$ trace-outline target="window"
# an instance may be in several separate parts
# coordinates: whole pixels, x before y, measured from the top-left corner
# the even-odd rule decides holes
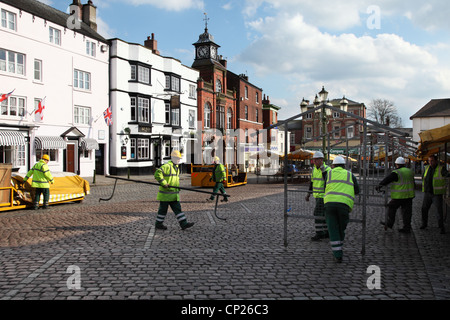
[[[138,66],[138,81],[140,82],[149,84],[150,82],[150,69],[146,67],[140,66]]]
[[[40,160],[44,154],[48,154],[50,158],[50,161],[56,161],[58,160],[57,155],[58,157],[58,150],[56,149],[36,149],[36,162]]]
[[[347,130],[347,138],[353,138],[354,136],[354,127],[348,127]]]
[[[307,139],[311,139],[312,137],[312,127],[309,126],[305,128],[305,138]]]
[[[42,61],[37,59],[35,59],[34,62],[34,80],[42,82]]]
[[[245,90],[245,99],[248,99],[248,88],[246,85]]]
[[[149,159],[149,139],[138,139],[137,152],[138,150],[138,159],[140,160],[144,160]]]
[[[91,150],[82,150],[80,154],[80,157],[84,159],[90,159],[91,157]]]
[[[227,129],[232,129],[232,112],[231,108],[228,108],[227,115]]]
[[[18,116],[22,117],[25,116],[25,98],[24,98],[12,96],[7,99],[2,101],[1,104],[1,115],[4,116]]]
[[[189,88],[189,98],[194,98],[195,100],[196,96],[196,87],[195,85],[191,85],[190,83]]]
[[[259,120],[259,110],[258,109],[254,110],[256,111],[256,122],[260,121]]]
[[[222,93],[222,84],[219,78],[218,80],[217,78],[216,83],[216,92],[218,92]]]
[[[189,124],[189,128],[195,128],[195,110],[189,110],[189,120],[188,118]]]
[[[3,9],[1,11],[1,23],[2,27],[7,28],[11,30],[16,31],[16,14]]]
[[[338,139],[339,137],[340,139],[340,126],[334,126],[334,132],[335,130],[334,134],[334,138]]]
[[[248,120],[248,106],[245,106],[245,119]]]
[[[207,102],[204,107],[204,127],[206,128],[210,128],[211,122],[211,105]]]
[[[306,120],[307,119],[312,119],[313,115],[312,111],[311,113],[309,113],[304,116]]]
[[[166,82],[165,87],[165,89],[171,91],[180,92],[180,78],[176,76],[172,75],[165,75]]]
[[[163,141],[164,149],[164,155],[167,157],[171,156],[170,155],[170,140],[165,140]]]
[[[131,138],[130,141],[130,159],[136,159],[136,140],[135,138]]]
[[[138,97],[138,122],[148,123],[150,122],[149,115],[149,99],[140,97]]]
[[[50,27],[49,28],[49,39],[50,43],[53,43],[57,45],[61,45],[61,31],[57,29]]]
[[[16,146],[16,153],[15,166],[25,166],[26,164],[26,156],[25,145],[20,145]]]
[[[245,143],[249,143],[249,140],[248,129],[245,129]]]
[[[222,106],[216,106],[216,128],[219,129],[223,129],[225,125],[225,116],[224,107]]]
[[[180,122],[180,109],[178,108],[172,108],[171,111],[171,122],[172,126],[179,126]]]
[[[136,65],[132,65],[130,66],[131,68],[131,80],[137,80],[136,73]]]
[[[90,108],[86,107],[76,106],[74,108],[74,123],[76,124],[80,124],[89,125],[90,123],[91,116],[91,112]]]
[[[89,91],[91,88],[91,75],[90,73],[74,69],[74,88],[76,88]]]
[[[333,118],[340,118],[340,113],[338,112],[333,112]]]
[[[0,49],[0,71],[4,71],[20,75],[25,75],[25,55],[20,53],[15,52],[2,49]]]
[[[259,94],[257,91],[255,95],[255,100],[258,105],[259,103]]]
[[[89,40],[86,40],[86,54],[95,57],[96,55],[96,44],[93,42]]]
[[[136,97],[131,97],[130,100],[130,110],[131,112],[130,117],[131,121],[137,121],[136,116]]]

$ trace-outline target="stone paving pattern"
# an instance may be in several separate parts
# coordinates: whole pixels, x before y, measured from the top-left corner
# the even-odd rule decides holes
[[[428,230],[419,230],[422,194],[418,192],[414,202],[413,231],[410,235],[397,232],[401,222],[400,212],[393,230],[384,231],[380,223],[384,216],[384,209],[375,206],[367,209],[366,252],[362,255],[362,224],[355,222],[349,224],[344,249],[344,261],[340,265],[333,260],[328,241],[310,242],[314,228],[312,219],[289,218],[287,232],[288,245],[284,247],[283,184],[271,183],[250,183],[242,187],[226,188],[231,197],[228,204],[219,203],[218,217],[214,215],[214,203],[206,203],[207,194],[185,191],[181,193],[182,207],[189,220],[195,222],[195,227],[182,231],[170,210],[166,218],[167,230],[155,230],[154,223],[158,206],[156,186],[119,181],[112,200],[99,202],[99,198],[109,198],[112,192],[114,180],[98,176],[95,184],[91,184],[91,194],[81,203],[70,203],[52,206],[47,210],[21,210],[0,212],[0,300],[65,300],[136,299],[283,299],[316,300],[450,300],[450,229],[447,221],[447,234],[440,235],[435,216],[431,213]],[[312,214],[313,203],[290,198],[291,213]],[[367,280],[372,274],[367,270],[370,265],[379,266],[381,274],[381,288],[369,290]],[[74,272],[67,270],[71,266],[78,266],[81,277],[81,289],[68,288],[67,282]],[[182,180],[182,186],[190,186],[189,176],[185,175]],[[362,216],[356,209],[351,218]],[[150,178],[139,178],[148,181],[155,181]]]

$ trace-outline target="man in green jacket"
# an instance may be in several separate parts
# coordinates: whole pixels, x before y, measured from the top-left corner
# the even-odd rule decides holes
[[[49,190],[50,186],[49,184],[53,184],[54,180],[52,175],[49,170],[48,163],[50,159],[48,155],[44,154],[39,162],[36,163],[23,179],[25,183],[30,177],[34,177],[32,179],[31,187],[35,189],[34,206],[34,210],[38,210],[41,194],[43,195],[43,209],[47,209],[48,207],[50,192]]]
[[[220,192],[225,195],[227,194],[226,193],[224,186],[224,182],[226,182],[226,171],[224,165],[220,163],[220,158],[216,156],[215,158],[214,156],[214,163],[215,165],[213,170],[213,174],[211,178],[211,180],[215,182],[215,185],[212,192],[216,193]],[[206,200],[210,201],[214,201],[215,197],[216,196],[212,195]],[[225,196],[223,200],[221,200],[227,202],[228,200],[227,196],[226,196]]]
[[[397,169],[392,171],[392,173],[382,180],[376,188],[377,191],[380,191],[381,187],[391,184],[391,199],[388,205],[388,212],[387,221],[381,223],[385,226],[385,230],[394,226],[396,211],[400,206],[402,211],[403,224],[403,228],[399,229],[399,232],[406,233],[410,233],[411,229],[412,209],[413,199],[415,196],[415,184],[413,171],[405,167],[406,163],[405,159],[402,157],[398,157],[395,162]]]
[[[324,202],[325,214],[330,240],[331,249],[334,257],[337,262],[342,262],[344,241],[346,228],[349,221],[349,214],[353,208],[356,194],[359,194],[359,187],[357,180],[351,172],[344,169],[345,165],[345,161],[342,157],[338,156],[333,160],[333,169],[327,172]]]
[[[160,202],[155,224],[156,229],[166,230],[167,228],[163,223],[167,214],[169,205],[171,207],[183,231],[184,230],[191,227],[195,224],[192,222],[187,222],[187,219],[181,208],[179,192],[179,178],[180,170],[178,166],[182,158],[181,154],[177,149],[171,152],[171,160],[157,169],[154,176],[160,185],[158,195],[157,193],[157,198]]]
[[[423,177],[422,192],[423,190],[424,195],[422,207],[422,224],[420,229],[425,229],[428,225],[428,212],[432,204],[435,203],[438,213],[438,224],[441,234],[445,234],[444,220],[443,215],[443,204],[444,202],[443,197],[446,192],[446,179],[448,175],[445,165],[439,165],[436,155],[433,155],[428,158],[429,162],[429,166],[426,167]]]

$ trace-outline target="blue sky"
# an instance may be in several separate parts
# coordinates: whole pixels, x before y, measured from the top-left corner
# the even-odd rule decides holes
[[[143,44],[147,37],[154,32],[161,55],[177,58],[185,65],[191,66],[194,59],[194,44],[205,27],[204,17],[207,12],[209,31],[220,46],[219,51],[228,61],[228,69],[237,74],[246,73],[253,84],[263,89],[263,94],[269,96],[271,102],[281,107],[280,114],[281,119],[300,113],[299,104],[303,97],[311,101],[324,85],[331,98],[340,98],[345,95],[348,99],[365,103],[367,107],[373,99],[387,99],[394,103],[405,127],[412,127],[410,116],[432,99],[450,97],[450,2],[441,0],[420,1],[415,0],[194,0],[92,0],[97,7],[98,32],[107,38],[119,38],[128,42]],[[40,0],[62,11],[66,11],[72,0]]]

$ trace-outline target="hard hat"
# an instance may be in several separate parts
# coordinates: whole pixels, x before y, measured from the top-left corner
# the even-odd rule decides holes
[[[220,161],[220,158],[217,156],[215,156],[214,159],[214,161]]]
[[[50,161],[50,159],[49,155],[45,154],[42,156],[43,161],[44,160]]]
[[[322,152],[318,151],[316,151],[313,156],[313,159],[320,158],[324,158],[324,154]]]
[[[171,157],[182,158],[182,156],[179,150],[173,150],[171,154]]]
[[[395,164],[399,164],[403,165],[406,164],[405,159],[403,157],[399,157],[395,160]]]
[[[344,158],[340,156],[336,156],[334,160],[333,159],[333,164],[345,164],[345,162]]]

